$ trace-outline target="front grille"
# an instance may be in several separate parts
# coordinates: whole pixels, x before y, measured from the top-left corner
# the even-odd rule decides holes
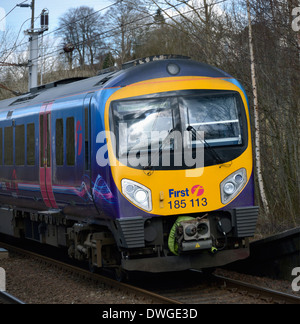
[[[254,207],[240,208],[236,208],[235,211],[236,229],[238,238],[239,237],[249,237],[254,236],[258,215],[259,207],[255,206]]]
[[[121,246],[127,248],[136,248],[143,247],[145,246],[144,229],[144,219],[140,217],[136,217],[138,218],[133,218],[119,219],[118,222],[119,226],[121,230],[120,237],[121,235]]]

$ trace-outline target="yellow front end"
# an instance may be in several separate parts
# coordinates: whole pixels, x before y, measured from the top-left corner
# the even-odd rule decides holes
[[[153,94],[173,91],[192,90],[226,90],[239,92],[243,102],[247,119],[248,143],[247,149],[240,156],[229,162],[219,164],[211,166],[187,170],[157,170],[151,172],[126,166],[119,162],[116,157],[113,150],[111,141],[108,137],[107,143],[113,178],[120,192],[122,193],[122,187],[121,183],[122,179],[128,179],[143,185],[151,190],[152,201],[151,208],[147,213],[155,215],[169,215],[201,213],[220,209],[229,204],[233,200],[229,200],[225,203],[221,201],[220,185],[225,178],[242,168],[245,169],[247,180],[242,187],[246,186],[252,174],[252,151],[249,115],[247,107],[247,101],[242,90],[232,83],[223,78],[195,77],[175,77],[171,78],[156,79],[141,82],[122,88],[114,93],[109,99],[106,104],[105,113],[105,128],[110,131],[109,114],[110,106],[113,101]]]

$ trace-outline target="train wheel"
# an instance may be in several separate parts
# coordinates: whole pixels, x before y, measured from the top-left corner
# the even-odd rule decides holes
[[[97,267],[93,264],[93,262],[91,258],[89,258],[88,264],[89,270],[91,273],[95,273],[97,271]]]
[[[127,276],[126,277],[126,272],[119,266],[120,267],[115,267],[113,271],[114,275],[114,279],[119,282],[122,282],[126,280]]]
[[[201,270],[202,273],[204,277],[210,277],[214,274],[212,273],[217,269],[214,267],[210,268],[205,268]]]

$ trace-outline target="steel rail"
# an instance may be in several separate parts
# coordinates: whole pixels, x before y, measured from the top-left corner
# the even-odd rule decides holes
[[[25,250],[21,248],[1,242],[1,247],[19,254],[25,255],[45,263],[50,264],[64,270],[78,274],[78,275],[94,281],[102,283],[109,287],[120,290],[124,291],[126,293],[135,295],[136,297],[147,298],[151,300],[155,304],[182,304],[181,302],[163,296],[147,290],[124,283],[118,281],[102,275],[93,273],[89,271],[76,266],[41,255],[31,251]]]
[[[98,274],[92,273],[85,269],[63,262],[26,250],[1,242],[2,247],[20,254],[26,255],[39,261],[47,263],[55,266],[66,271],[78,274],[78,275],[94,281],[102,283],[109,287],[123,291],[129,294],[133,294],[137,297],[146,298],[150,299],[155,304],[176,304],[181,305],[185,303],[177,299],[174,293],[174,297],[170,296],[163,296],[163,292],[157,293],[114,280],[108,277]],[[228,289],[232,289],[238,292],[245,293],[254,298],[263,300],[272,303],[300,304],[300,297],[266,288],[261,287],[237,280],[218,275],[212,275],[210,279],[217,282],[221,286]]]
[[[0,291],[0,304],[25,304],[25,303],[14,296],[4,291]]]
[[[256,296],[256,298],[260,298],[266,300],[270,302],[278,303],[295,304],[300,304],[300,297],[291,294],[280,292],[275,290],[254,285],[244,282],[226,277],[218,275],[213,275],[213,279],[214,278],[221,283],[223,283],[226,288],[232,288],[241,291],[241,290],[245,291],[250,295]]]
[[[255,285],[245,282],[229,278],[224,276],[211,274],[207,277],[206,281],[199,286],[197,283],[195,287],[187,287],[179,290],[175,288],[167,289],[165,292],[160,290],[160,293],[170,298],[180,301],[184,304],[199,304],[216,303],[220,304],[225,303],[239,303],[243,300],[244,303],[259,303],[276,304],[300,304],[300,297],[290,294]],[[201,272],[197,270],[191,270],[194,272]],[[241,295],[241,300],[236,296]],[[228,293],[232,294],[232,298],[229,294]]]

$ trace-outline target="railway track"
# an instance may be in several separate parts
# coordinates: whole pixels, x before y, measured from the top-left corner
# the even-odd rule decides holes
[[[223,282],[224,287],[233,291],[237,291],[243,294],[254,297],[254,298],[265,301],[269,303],[286,304],[300,304],[300,298],[294,295],[281,292],[275,290],[257,286],[236,280],[235,280],[221,276],[215,275],[216,280]]]
[[[10,251],[24,255],[50,265],[76,274],[89,280],[93,280],[96,283],[101,283],[110,288],[116,289],[128,294],[132,294],[154,304],[175,304],[179,305],[188,304],[234,304],[239,303],[246,304],[261,303],[272,304],[276,303],[285,304],[300,304],[300,298],[296,296],[287,294],[269,289],[251,285],[247,283],[216,275],[203,278],[200,273],[193,272],[193,276],[187,275],[179,284],[178,278],[165,284],[164,286],[160,285],[161,279],[156,280],[158,288],[147,286],[143,287],[142,285],[121,283],[106,276],[100,275],[67,263],[50,258],[46,256],[11,245],[5,244],[1,242],[1,246]],[[178,284],[172,284],[176,279]],[[195,280],[190,278],[194,276]]]
[[[205,282],[199,283],[191,287],[177,289],[177,288],[167,290],[157,291],[155,292],[168,298],[173,299],[183,304],[300,304],[300,297],[270,289],[257,286],[244,282],[217,275],[211,275]]]
[[[95,282],[96,283],[101,283],[110,288],[120,290],[126,294],[132,294],[139,298],[142,298],[150,301],[155,304],[181,304],[181,303],[150,291],[134,286],[125,283],[119,282],[106,276],[94,273],[82,268],[60,261],[39,254],[31,251],[25,250],[21,248],[1,242],[1,246],[10,251],[36,259],[40,262],[45,263],[57,268],[62,269],[68,272],[74,273],[79,276]]]
[[[25,303],[17,298],[6,292],[2,291],[0,291],[0,304],[25,304]]]

